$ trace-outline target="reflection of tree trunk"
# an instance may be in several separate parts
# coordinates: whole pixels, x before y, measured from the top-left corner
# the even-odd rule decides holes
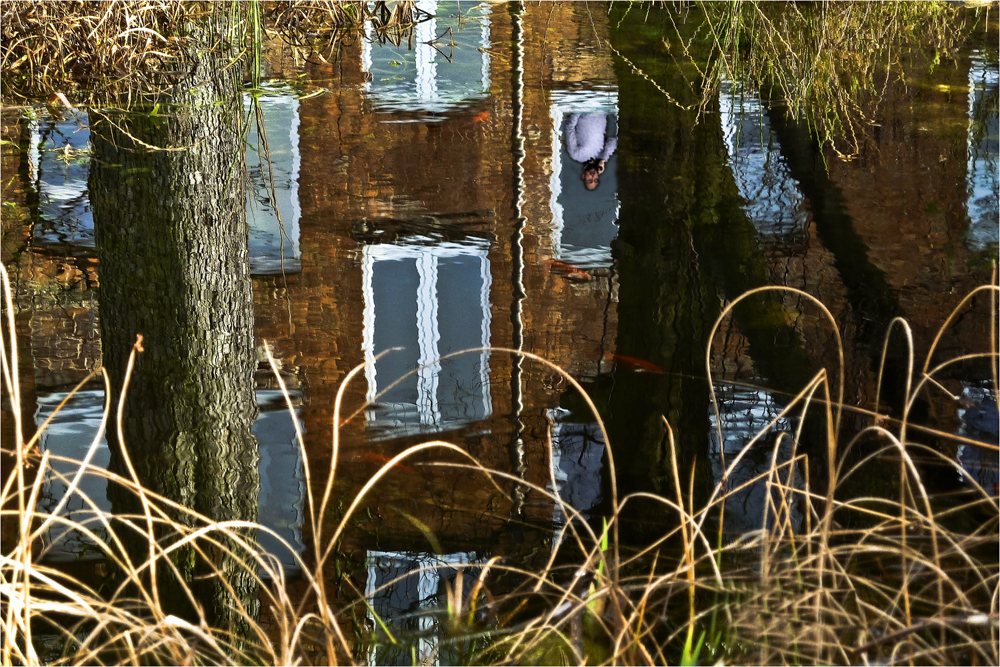
[[[773,283],[771,273],[759,250],[756,231],[745,214],[729,167],[721,129],[717,122],[698,121],[696,90],[688,84],[697,71],[686,72],[671,59],[656,55],[633,38],[637,31],[653,35],[655,19],[627,14],[612,18],[612,43],[651,79],[638,78],[623,61],[617,65],[621,111],[620,152],[633,158],[619,160],[621,226],[615,249],[620,271],[618,351],[631,357],[650,350],[651,361],[663,369],[664,375],[616,377],[614,413],[623,433],[611,434],[612,446],[628,447],[619,454],[623,490],[642,488],[644,475],[654,491],[672,496],[674,489],[660,414],[667,417],[677,438],[681,480],[686,480],[694,467],[697,493],[705,493],[714,483],[708,464],[709,397],[704,365],[709,328],[719,313],[719,292],[731,300],[753,288]],[[755,369],[773,389],[795,393],[809,381],[812,364],[787,316],[780,295],[765,295],[749,299],[736,307],[733,318],[748,342]],[[662,12],[660,33],[669,36],[698,29],[697,21],[685,22]],[[685,111],[663,99],[648,83],[650,79],[681,95],[677,102],[693,107]],[[807,441],[812,433],[811,421],[806,426]],[[661,192],[662,197],[650,197],[648,192]],[[695,35],[684,34],[685,43]]]
[[[636,76],[626,64],[616,61],[620,107],[618,180],[621,205],[619,236],[612,246],[619,270],[617,353],[644,358],[663,369],[663,374],[618,373],[610,409],[615,416],[609,436],[616,456],[621,494],[647,489],[673,499],[675,494],[671,456],[662,417],[667,417],[676,437],[677,457],[685,498],[690,474],[696,474],[696,505],[703,503],[712,478],[708,458],[709,402],[703,367],[707,328],[718,313],[718,304],[694,250],[691,228],[696,209],[687,188],[691,182],[711,189],[716,157],[701,148],[704,137],[692,132],[694,115],[667,104],[645,79]],[[642,15],[635,19],[629,13],[612,19],[612,44],[635,63],[644,57],[643,47],[633,36],[645,29]],[[662,507],[634,505],[631,509],[639,518],[662,513]],[[657,71],[652,78],[658,82],[679,80],[677,71]],[[650,191],[663,193],[663,197],[649,197]],[[645,59],[640,66],[659,66]],[[684,81],[672,89],[685,89]]]
[[[258,451],[250,429],[255,418],[253,323],[241,133],[242,102],[238,67],[222,68],[219,54],[204,54],[195,77],[183,84],[167,109],[152,117],[144,114],[106,120],[96,113],[91,117],[93,152],[90,191],[101,270],[101,332],[104,362],[118,391],[136,334],[143,334],[145,353],[140,356],[129,387],[123,422],[125,444],[141,479],[148,488],[185,505],[214,520],[256,520],[259,489]],[[199,579],[199,600],[212,624],[238,631],[240,624],[224,586],[215,579]],[[220,564],[244,607],[253,614],[259,604],[251,570],[238,573],[224,559]],[[194,565],[190,552],[174,560],[183,577],[191,583],[205,566]],[[136,511],[135,501],[116,488],[112,501],[117,511]],[[112,468],[122,474],[125,468],[117,447],[112,447]],[[147,144],[184,150],[147,151],[135,138]]]
[[[849,212],[845,195],[830,177],[819,145],[806,124],[797,121],[782,107],[769,103],[767,112],[770,125],[781,142],[782,152],[791,173],[810,202],[819,240],[832,255],[835,267],[846,288],[852,311],[856,314],[857,340],[868,347],[873,373],[877,373],[882,345],[891,320],[903,314],[897,295],[890,287],[885,273],[869,260],[870,250],[857,230]],[[886,377],[892,379],[883,385],[883,397],[900,414],[905,398],[902,393],[909,354],[896,335],[890,342]],[[850,388],[860,393],[862,388]]]

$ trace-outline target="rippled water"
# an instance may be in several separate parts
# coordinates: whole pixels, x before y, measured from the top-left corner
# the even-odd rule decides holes
[[[347,393],[348,413],[363,408],[344,428],[339,497],[350,499],[372,472],[407,445],[432,437],[458,442],[485,463],[545,487],[555,487],[571,506],[595,518],[609,506],[608,444],[568,383],[547,367],[484,348],[514,348],[552,359],[585,385],[606,421],[623,491],[669,489],[660,414],[679,434],[685,468],[696,464],[700,489],[721,479],[725,457],[736,455],[820,366],[834,367],[834,336],[818,312],[799,295],[787,294],[727,317],[711,343],[708,330],[726,304],[754,286],[799,287],[827,304],[845,341],[847,403],[872,407],[880,342],[892,316],[908,317],[921,355],[963,295],[990,278],[989,262],[997,253],[997,50],[969,50],[931,72],[919,63],[888,88],[861,158],[841,162],[753,89],[728,81],[701,121],[670,107],[656,87],[600,43],[608,38],[639,67],[649,67],[655,50],[601,13],[563,5],[555,22],[540,8],[514,16],[500,6],[419,2],[439,17],[419,27],[412,49],[361,41],[333,64],[307,64],[300,78],[271,81],[258,93],[268,153],[255,127],[247,139],[249,246],[256,342],[271,344],[296,408],[288,413],[264,362],[257,372],[260,519],[302,553],[306,485],[292,418],[299,420],[309,461],[329,460],[335,393],[351,367],[367,364]],[[20,118],[23,152],[4,157],[5,200],[18,198],[31,209],[24,250],[6,260],[16,282],[24,390],[34,424],[41,426],[73,385],[100,363],[100,278],[89,199],[88,114]],[[390,477],[374,491],[347,541],[362,563],[369,591],[430,559],[455,565],[537,550],[566,519],[558,508],[532,492],[501,500],[475,474],[432,468]],[[951,394],[930,392],[919,409],[924,424],[996,444],[996,399],[983,367],[968,365],[945,380]],[[43,432],[41,447],[56,454],[83,458],[103,408],[103,390],[95,384],[78,393]],[[571,118],[600,113],[617,144],[594,191],[586,191],[568,134]],[[941,357],[985,350],[989,343],[988,304],[977,304],[943,339]],[[941,445],[965,470],[936,483],[943,491],[960,485],[964,474],[995,490],[998,479],[995,451]],[[374,598],[383,620],[436,599],[447,570]],[[767,491],[758,483],[733,496],[726,508],[733,534],[760,527]],[[52,560],[86,558],[94,549],[77,533],[50,536]],[[771,465],[771,445],[748,457],[728,480],[733,489]],[[432,556],[420,528],[394,507],[419,517],[446,551]],[[706,345],[720,403],[716,415],[704,377]],[[46,485],[42,505],[55,508],[67,485],[56,480]],[[106,508],[103,483],[93,478],[80,490]],[[766,444],[799,424],[787,415],[778,419]],[[675,72],[650,70],[665,85],[681,85]],[[63,512],[86,513],[82,500],[72,498]],[[107,466],[107,446],[101,445],[92,461]],[[845,430],[859,429],[864,418],[848,416]]]

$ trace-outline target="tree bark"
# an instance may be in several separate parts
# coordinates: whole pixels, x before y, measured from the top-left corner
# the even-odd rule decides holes
[[[203,49],[193,75],[157,111],[109,116],[95,111],[90,115],[93,159],[89,186],[101,272],[101,333],[103,358],[118,400],[136,334],[143,335],[145,352],[139,355],[127,393],[122,424],[123,442],[119,442],[109,427],[113,471],[127,475],[121,450],[125,446],[143,486],[215,520],[257,520],[259,483],[257,442],[250,432],[257,413],[253,381],[255,364],[243,142],[241,74],[228,49],[218,47],[225,25],[211,22],[199,27]],[[201,577],[213,568],[189,550],[172,559],[211,625],[240,634],[246,630],[246,619],[233,609],[238,603],[252,619],[260,607],[254,566],[241,567],[217,550],[208,550],[239,598],[234,600],[219,577]],[[179,587],[159,582],[168,613],[194,614]],[[135,513],[138,508],[135,497],[118,486],[108,490],[115,512]],[[253,530],[239,533],[253,545]]]

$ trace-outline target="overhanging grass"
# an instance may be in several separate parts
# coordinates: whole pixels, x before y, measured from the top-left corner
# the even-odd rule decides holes
[[[784,105],[794,117],[806,120],[821,143],[829,145],[842,159],[856,159],[864,147],[888,85],[895,80],[905,80],[904,64],[914,60],[927,72],[956,56],[960,48],[978,32],[989,33],[996,28],[992,5],[985,3],[910,2],[779,2],[699,0],[691,3],[663,4],[667,23],[660,58],[685,64],[693,73],[688,82],[695,99],[682,105],[661,88],[668,102],[690,109],[710,110],[723,83],[738,83]],[[629,11],[641,11],[629,4]]]

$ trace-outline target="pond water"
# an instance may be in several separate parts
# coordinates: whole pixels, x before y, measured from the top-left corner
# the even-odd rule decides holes
[[[351,368],[367,364],[346,391],[344,415],[361,410],[343,426],[335,505],[347,503],[382,463],[412,444],[437,437],[458,444],[489,466],[558,492],[570,506],[596,521],[610,506],[609,451],[616,459],[620,495],[636,491],[673,492],[662,414],[678,436],[680,467],[695,474],[699,495],[707,495],[730,458],[776,418],[759,454],[746,457],[727,483],[734,489],[769,467],[774,437],[797,430],[799,419],[778,414],[819,368],[836,368],[836,337],[818,309],[797,293],[780,293],[727,315],[714,338],[709,330],[726,305],[751,288],[771,285],[801,289],[826,304],[843,339],[846,404],[873,409],[882,339],[893,316],[909,319],[920,361],[948,316],[970,290],[989,281],[997,249],[997,50],[985,36],[932,69],[918,56],[907,60],[905,75],[891,78],[857,160],[841,160],[757,91],[729,80],[701,118],[670,104],[659,88],[685,90],[684,70],[665,61],[654,21],[638,32],[639,17],[588,11],[586,4],[526,8],[420,1],[437,18],[418,27],[414,49],[360,41],[332,64],[313,62],[266,83],[258,95],[268,149],[265,157],[256,127],[247,138],[249,261],[253,292],[260,520],[308,560],[304,507],[307,489],[294,420],[314,471],[329,463],[335,395]],[[29,209],[22,247],[4,258],[15,284],[25,415],[40,428],[72,387],[101,363],[101,275],[90,196],[93,183],[88,113],[38,113],[13,120],[21,151],[4,155],[4,197]],[[532,564],[546,559],[565,512],[541,495],[521,490],[505,500],[469,471],[422,467],[390,476],[370,493],[342,545],[381,619],[400,623],[409,611],[437,604],[445,582],[498,555]],[[996,398],[987,366],[967,362],[926,392],[913,413],[920,424],[996,445],[998,437]],[[90,383],[43,430],[40,448],[77,459],[86,456],[103,408],[103,387]],[[996,491],[997,451],[931,440],[962,468],[936,471],[932,486],[941,493],[959,488],[968,476]],[[943,336],[935,361],[990,349],[989,301],[981,298]],[[761,481],[730,497],[726,533],[739,534],[761,526],[768,492]],[[550,359],[584,385],[608,427],[609,443],[572,386],[549,367],[488,348],[511,348]],[[50,533],[47,557],[56,563],[91,558],[96,552],[79,533]],[[270,345],[295,407],[290,414],[263,357],[264,342]],[[656,517],[637,511],[625,525],[625,540],[640,543]],[[883,411],[898,417],[902,380],[892,373],[882,391]],[[432,562],[448,566],[376,594],[382,583]],[[103,509],[111,508],[102,479],[90,478],[78,489]],[[57,479],[45,485],[41,505],[56,508],[68,485]],[[582,162],[605,157],[597,188],[586,189]],[[849,435],[871,422],[862,413],[847,413],[843,429]],[[298,567],[291,552],[262,537],[291,573]],[[86,520],[88,505],[76,496],[61,510]],[[706,379],[706,348],[719,407],[716,413]],[[372,654],[372,663],[411,659],[409,655]],[[108,466],[108,446],[101,443],[92,462]],[[442,548],[429,547],[425,527]]]

